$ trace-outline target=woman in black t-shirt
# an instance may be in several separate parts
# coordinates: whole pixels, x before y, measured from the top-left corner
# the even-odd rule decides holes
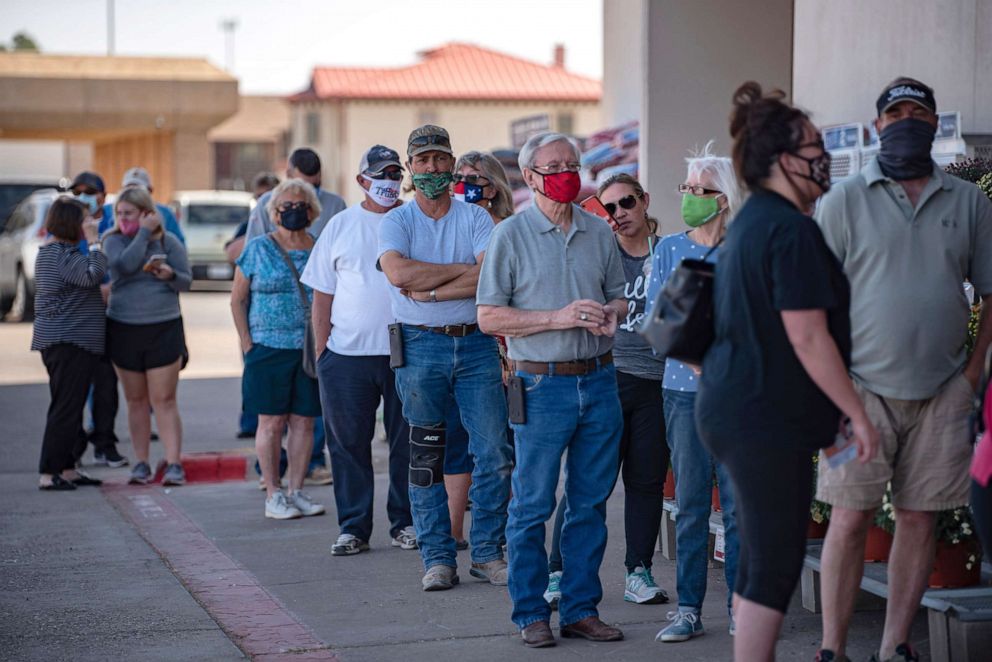
[[[735,169],[752,194],[728,230],[716,272],[715,299],[716,340],[704,359],[695,414],[702,442],[729,470],[737,499],[740,552],[735,589],[735,660],[772,660],[784,614],[802,568],[811,494],[813,451],[829,445],[838,431],[842,413],[849,418],[860,461],[868,461],[877,451],[878,435],[867,417],[847,373],[850,352],[849,287],[840,267],[825,243],[818,227],[806,212],[829,187],[830,158],[814,125],[804,113],[784,103],[778,90],[764,96],[759,85],[750,81],[735,91],[731,125]]]

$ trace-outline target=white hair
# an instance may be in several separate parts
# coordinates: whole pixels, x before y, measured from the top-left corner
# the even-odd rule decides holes
[[[269,218],[274,221],[277,210],[277,203],[280,196],[285,193],[302,193],[305,197],[310,206],[310,211],[312,215],[311,220],[317,218],[321,211],[321,205],[315,190],[313,186],[304,180],[297,178],[291,178],[285,180],[277,185],[272,191],[266,205],[266,210],[269,214]]]
[[[548,145],[558,142],[565,142],[572,148],[575,158],[578,163],[581,159],[581,154],[578,145],[574,139],[564,134],[553,132],[545,132],[536,134],[528,139],[519,153],[518,162],[521,172],[525,169],[532,169],[534,165],[534,156],[538,150]]]
[[[744,199],[737,180],[732,161],[729,157],[717,156],[710,151],[715,141],[709,140],[701,151],[697,149],[692,156],[687,158],[687,177],[699,177],[704,174],[708,175],[715,188],[726,195],[729,212],[728,218],[732,218],[736,213]]]

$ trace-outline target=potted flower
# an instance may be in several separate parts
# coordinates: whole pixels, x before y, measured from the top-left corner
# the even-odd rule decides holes
[[[669,465],[663,490],[663,499],[675,499],[675,479],[672,467]]]
[[[810,519],[807,529],[807,539],[821,539],[825,538],[830,516],[831,508],[830,504],[818,500],[814,498],[811,503],[810,510]],[[812,487],[814,495],[816,490],[817,474],[819,454],[813,454],[813,483]]]
[[[937,516],[936,532],[937,546],[933,571],[929,579],[929,587],[934,588],[956,588],[977,585],[981,578],[981,548],[976,537],[970,508],[965,506],[950,510],[942,511]]]
[[[895,519],[894,510],[891,500],[891,486],[888,486],[883,497],[883,504],[876,512],[873,523],[868,529],[865,546],[864,557],[865,562],[886,562],[892,545],[895,526]]]

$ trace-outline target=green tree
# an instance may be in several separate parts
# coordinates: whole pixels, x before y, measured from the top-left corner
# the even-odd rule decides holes
[[[35,40],[25,32],[22,31],[15,34],[12,38],[12,42],[9,48],[4,44],[0,44],[0,52],[5,52],[9,50],[17,51],[40,52],[40,48]]]

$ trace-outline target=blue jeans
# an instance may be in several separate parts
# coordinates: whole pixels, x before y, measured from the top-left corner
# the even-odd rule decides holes
[[[454,398],[469,436],[469,451],[475,461],[469,495],[473,505],[470,536],[472,562],[483,563],[503,557],[500,542],[505,530],[510,487],[511,449],[506,436],[507,406],[502,386],[500,362],[495,339],[477,331],[462,339],[403,325],[405,366],[396,369],[396,387],[403,404],[403,416],[411,427],[444,429],[450,398]],[[452,538],[446,491],[442,480],[425,488],[411,482],[409,489],[412,516],[425,569],[439,564],[457,568],[455,542]]]
[[[326,467],[326,458],[324,453],[324,449],[326,444],[326,432],[323,416],[317,416],[314,421],[313,442],[311,458],[308,467],[308,473],[317,467]]]
[[[584,376],[535,375],[518,371],[525,388],[526,424],[511,424],[515,435],[516,467],[513,473],[513,493],[506,532],[509,555],[509,591],[513,603],[512,620],[521,629],[534,622],[550,620],[550,605],[542,598],[548,582],[548,557],[545,547],[545,524],[555,510],[555,493],[559,478],[562,455],[567,451],[565,466],[565,499],[567,503],[561,537],[561,550],[565,571],[560,584],[562,595],[559,605],[560,625],[567,625],[598,614],[597,605],[603,596],[599,573],[607,539],[604,504],[612,489],[617,475],[619,446],[623,423],[614,366],[610,365]]]
[[[718,483],[724,528],[725,548],[725,576],[728,588],[727,605],[731,606],[738,561],[739,547],[734,494],[727,470],[702,446],[693,416],[696,393],[663,389],[664,408],[668,442],[676,485],[676,529],[677,589],[680,611],[700,611],[706,593],[708,556],[709,524],[712,502],[712,491],[714,471]]]

